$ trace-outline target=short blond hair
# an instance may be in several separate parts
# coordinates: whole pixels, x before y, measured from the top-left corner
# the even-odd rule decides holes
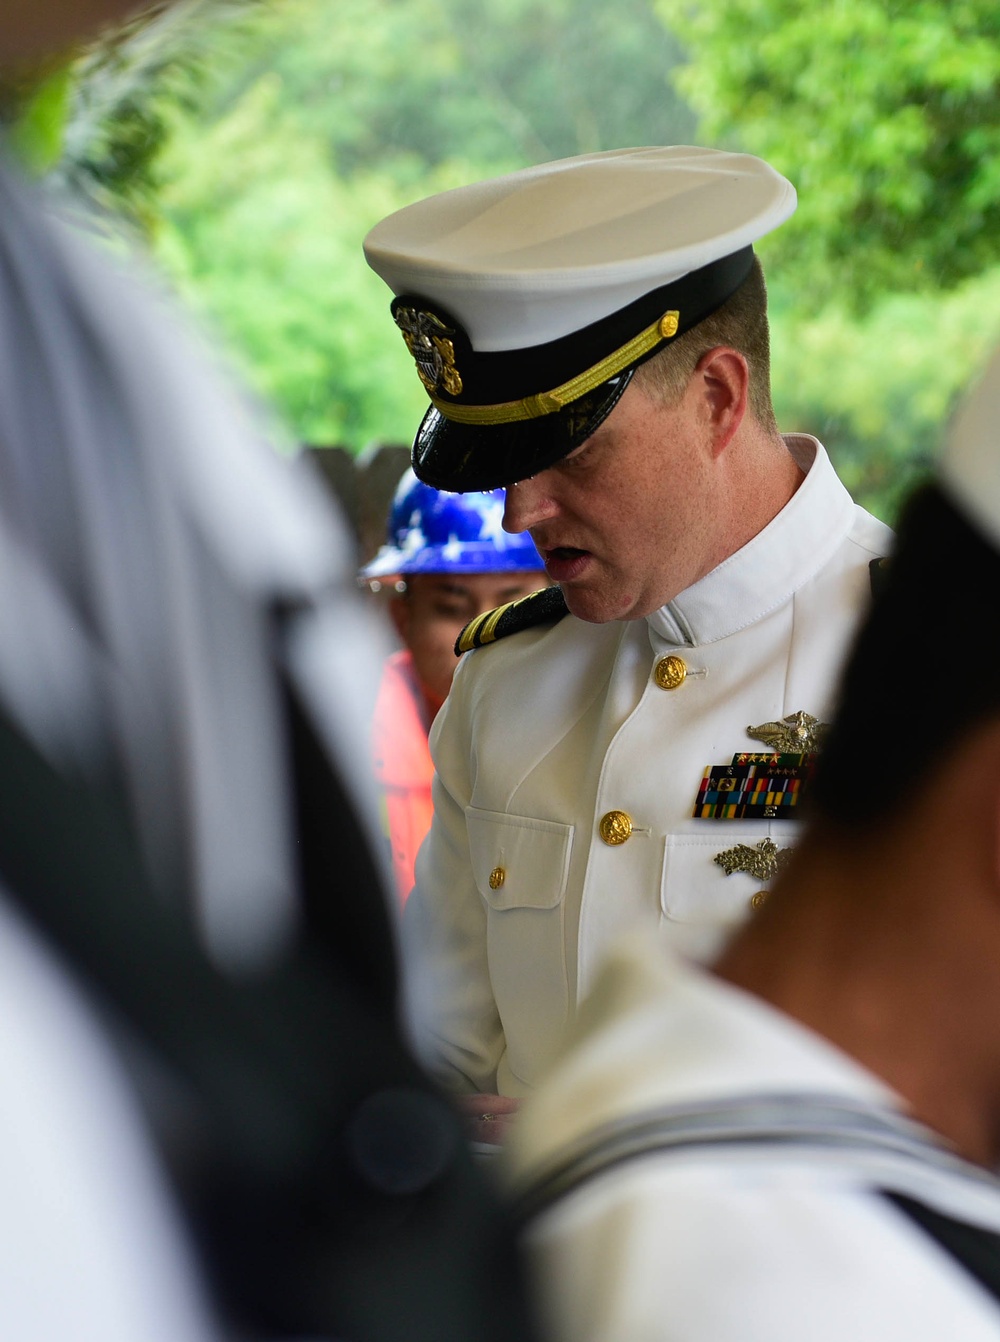
[[[777,432],[770,387],[770,346],[766,288],[763,270],[758,258],[754,256],[749,276],[723,305],[640,366],[635,373],[635,383],[650,397],[669,405],[676,404],[701,358],[709,350],[724,345],[735,349],[746,357],[749,370],[748,400],[751,411],[765,431]]]

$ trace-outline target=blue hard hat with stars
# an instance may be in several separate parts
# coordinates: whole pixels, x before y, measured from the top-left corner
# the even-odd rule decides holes
[[[449,493],[421,483],[409,468],[397,487],[390,512],[387,542],[370,563],[361,569],[360,577],[370,580],[396,574],[434,573],[469,573],[542,570],[543,563],[528,533],[508,534],[501,527],[506,495],[502,489],[481,493]]]

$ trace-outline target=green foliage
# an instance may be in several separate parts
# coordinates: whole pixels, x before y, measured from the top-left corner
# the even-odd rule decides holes
[[[39,176],[54,169],[62,157],[64,150],[64,133],[68,115],[72,85],[71,71],[68,66],[63,66],[45,77],[26,97],[10,135],[11,147],[32,174]]]
[[[182,0],[131,25],[35,92],[15,133],[34,166],[139,224],[178,286],[234,349],[248,376],[303,441],[350,444],[409,440],[427,401],[388,312],[388,292],[362,261],[361,239],[378,218],[420,196],[542,159],[631,144],[695,140],[693,114],[672,90],[679,52],[661,18],[685,38],[689,62],[680,82],[705,119],[700,137],[761,151],[797,182],[801,204],[796,218],[761,243],[771,282],[775,405],[781,425],[821,436],[856,497],[890,520],[902,491],[930,459],[956,396],[1000,334],[997,119],[998,14],[994,4],[834,0],[819,9],[788,0],[619,0],[490,0],[289,0],[267,5],[229,0]]]
[[[678,58],[677,46],[657,19],[648,0],[546,0],[406,0],[342,0],[301,5],[291,26],[287,14],[267,60],[283,81],[304,133],[323,136],[340,173],[400,159],[403,176],[418,163],[423,170],[454,159],[500,169],[633,142],[654,143],[684,140],[693,128],[691,113],[672,90],[667,74]]]
[[[812,432],[825,443],[840,474],[857,500],[891,523],[906,492],[930,467],[956,402],[1000,336],[1000,268],[945,295],[902,295],[886,298],[862,318],[837,304],[808,317],[802,313],[800,298],[779,283],[772,285],[773,390],[779,422],[784,428]]]
[[[759,152],[796,182],[801,197],[798,215],[781,232],[774,253],[810,293],[868,306],[886,291],[949,288],[1000,261],[1000,7],[992,0],[835,0],[819,8],[794,0],[716,0],[709,4],[678,0],[655,0],[663,20],[686,44],[690,62],[676,81],[702,115],[708,136]]]
[[[212,321],[242,357],[247,375],[261,393],[280,406],[299,437],[313,443],[351,443],[359,448],[372,438],[408,439],[427,401],[388,314],[388,298],[382,282],[364,265],[360,243],[369,226],[402,202],[396,183],[377,172],[356,175],[349,185],[332,173],[322,143],[298,134],[282,107],[280,79],[267,74],[258,79],[212,129],[209,155],[196,127],[188,123],[177,127],[163,162],[164,183],[159,200],[165,216],[158,235],[158,251],[186,295]]]
[[[188,294],[241,353],[254,384],[278,403],[301,439],[362,447],[372,441],[409,441],[427,402],[388,310],[389,293],[364,264],[360,246],[365,233],[381,216],[425,194],[543,159],[634,141],[688,138],[692,117],[671,91],[666,75],[677,51],[645,0],[623,0],[614,13],[597,0],[554,0],[542,10],[521,0],[445,0],[296,2],[260,22],[242,67],[215,81],[196,118],[180,107],[159,165],[157,252]]]
[[[241,40],[255,29],[259,0],[160,0],[80,54],[70,66],[44,84],[15,127],[15,148],[32,124],[32,104],[44,102],[42,125],[60,151],[57,161],[41,164],[27,141],[29,167],[47,167],[51,180],[101,212],[150,234],[158,224],[158,159],[165,146],[172,116],[181,110],[193,118],[214,79],[241,55]],[[60,107],[46,93],[51,85],[62,90]],[[224,61],[217,59],[220,48],[227,53]]]
[[[252,382],[277,403],[298,437],[316,442],[408,441],[427,401],[388,313],[388,294],[363,263],[360,241],[379,217],[419,196],[538,160],[627,143],[689,139],[692,115],[673,92],[667,75],[678,51],[647,0],[621,0],[613,11],[600,0],[490,0],[288,0],[275,6],[242,5],[233,0],[180,0],[147,16],[85,54],[74,69],[55,180],[139,225],[182,290],[232,345]]]

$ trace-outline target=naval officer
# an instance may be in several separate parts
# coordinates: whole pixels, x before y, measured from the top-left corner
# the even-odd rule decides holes
[[[779,435],[771,406],[765,287],[752,244],[794,212],[795,189],[763,160],[722,151],[674,147],[613,151],[546,164],[420,201],[381,221],[366,238],[366,258],[394,292],[392,312],[432,402],[416,435],[412,460],[418,477],[448,491],[509,487],[504,526],[531,534],[557,587],[473,622],[459,641],[465,654],[434,732],[435,820],[418,862],[406,923],[418,1033],[435,1069],[459,1092],[509,1097],[504,1103],[470,1099],[483,1137],[502,1132],[502,1118],[543,1076],[610,942],[629,927],[669,939],[685,953],[705,958],[760,901],[789,848],[846,646],[870,593],[870,566],[889,547],[888,529],[852,503],[819,442],[807,435]]]

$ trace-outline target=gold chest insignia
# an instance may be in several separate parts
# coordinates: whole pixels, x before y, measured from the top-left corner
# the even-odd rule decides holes
[[[463,386],[461,376],[455,365],[455,347],[450,337],[456,333],[433,313],[413,307],[404,306],[396,309],[394,319],[401,331],[408,349],[415,361],[420,381],[432,396],[441,387],[454,397],[460,394]]]
[[[739,872],[746,872],[755,879],[766,884],[784,867],[791,855],[791,849],[779,849],[771,838],[765,838],[754,847],[744,844],[739,844],[716,855],[713,860],[724,869],[727,876]]]
[[[752,739],[760,741],[775,751],[782,753],[800,753],[820,750],[830,729],[829,724],[820,721],[806,712],[798,711],[780,721],[770,721],[755,727],[749,726],[746,733]]]

